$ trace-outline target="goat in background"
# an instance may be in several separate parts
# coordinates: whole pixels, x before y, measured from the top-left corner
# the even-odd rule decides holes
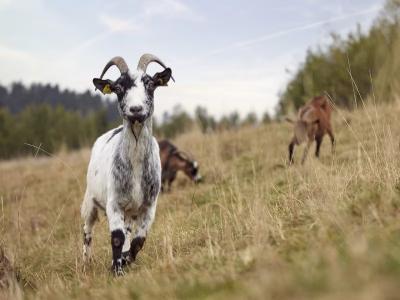
[[[172,182],[175,180],[178,171],[183,171],[187,177],[188,177],[195,183],[199,183],[202,179],[202,178],[199,172],[199,165],[197,161],[184,152],[180,150],[173,144],[167,140],[159,140],[160,155],[162,168],[162,191],[170,191]]]
[[[327,98],[324,95],[315,97],[308,103],[299,109],[296,122],[287,118],[287,121],[294,123],[294,135],[289,145],[289,164],[294,163],[293,156],[295,145],[299,145],[306,141],[307,143],[303,155],[301,163],[304,164],[310,147],[314,140],[316,141],[315,157],[319,157],[321,144],[324,136],[327,133],[330,137],[332,148],[332,153],[334,152],[335,146],[335,140],[331,123],[331,115],[332,109]]]

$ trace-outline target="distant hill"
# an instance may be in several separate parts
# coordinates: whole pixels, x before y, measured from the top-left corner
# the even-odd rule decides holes
[[[79,113],[83,116],[102,110],[106,111],[107,120],[111,122],[116,120],[118,117],[118,112],[116,106],[112,104],[110,100],[104,100],[98,95],[93,95],[88,91],[81,93],[74,92],[67,89],[61,90],[58,85],[44,84],[37,83],[27,86],[19,82],[16,82],[7,87],[0,85],[0,108],[6,108],[11,114],[15,114],[19,113],[29,106],[45,104],[53,107],[62,106],[65,110]]]

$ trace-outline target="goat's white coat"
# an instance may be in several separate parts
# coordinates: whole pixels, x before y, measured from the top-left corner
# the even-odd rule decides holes
[[[154,171],[156,178],[152,178],[157,182],[161,183],[161,166],[158,143],[152,135],[151,115],[139,130],[140,134],[136,140],[132,132],[138,133],[136,126],[132,126],[130,122],[124,119],[121,132],[113,136],[116,129],[110,130],[98,138],[93,146],[87,174],[87,187],[81,209],[82,216],[85,221],[84,229],[85,237],[91,238],[92,230],[95,218],[91,215],[99,209],[105,209],[109,223],[110,233],[118,229],[123,231],[125,235],[123,251],[128,251],[130,246],[130,228],[134,218],[136,224],[135,237],[146,237],[155,217],[159,188],[156,192],[155,199],[151,202],[144,205],[144,201],[149,201],[149,199],[144,199],[142,181],[143,173],[146,168]],[[112,172],[116,153],[120,153],[121,159],[129,159],[132,167],[131,180],[132,188],[128,195],[117,195],[115,186],[116,182]],[[133,93],[128,94],[125,102],[127,110],[133,106],[145,106],[147,98],[144,85],[140,80],[142,73],[138,72],[131,78],[136,78]],[[90,255],[90,243],[84,245],[83,253],[85,261]],[[146,166],[144,160],[145,153],[150,154]],[[129,111],[120,113],[128,115]]]
[[[140,80],[136,80],[136,85],[133,89],[133,92],[127,94],[126,99],[126,106],[127,110],[132,107],[137,107],[139,106],[144,108],[145,107],[146,93],[144,85]],[[140,70],[134,74],[130,74],[132,78],[140,78],[144,75],[143,74]],[[124,113],[129,114],[129,111]]]
[[[143,141],[141,143],[142,135],[139,139],[137,146],[135,141],[131,132],[124,132],[128,130],[124,127],[121,133],[109,140],[113,133],[117,128],[110,130],[98,138],[93,146],[87,174],[87,188],[85,198],[91,200],[95,199],[103,208],[107,207],[107,201],[114,197],[112,193],[112,186],[113,182],[110,179],[114,155],[116,151],[129,151],[128,157],[131,157],[131,162],[134,167],[132,182],[133,186],[132,195],[133,202],[126,203],[125,209],[134,215],[142,204],[143,198],[141,187],[141,180],[143,164],[141,159],[145,150]],[[159,151],[158,143],[154,137],[151,137],[152,141],[151,146],[154,154],[152,160],[161,175],[161,164],[159,155],[156,155]],[[87,211],[91,208],[83,204],[82,208],[82,215],[87,215]],[[120,138],[123,139],[124,146],[119,149]],[[116,199],[119,203],[124,202],[124,199]],[[123,137],[125,135],[132,135],[130,138]],[[147,130],[143,127],[143,131]],[[88,204],[86,200],[84,204]]]

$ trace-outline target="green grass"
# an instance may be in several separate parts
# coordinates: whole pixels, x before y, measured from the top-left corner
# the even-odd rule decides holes
[[[72,153],[60,153],[50,158],[42,157],[0,162],[0,242],[21,278],[18,285],[2,292],[4,297],[34,299],[119,299],[123,297],[129,299],[244,299],[397,299],[400,292],[400,187],[399,143],[400,129],[398,123],[400,105],[396,103],[390,105],[366,108],[353,113],[336,111],[334,126],[337,139],[336,155],[331,156],[328,139],[324,141],[320,161],[310,155],[304,167],[298,164],[302,149],[297,149],[295,166],[286,167],[287,145],[291,137],[291,125],[283,123],[206,135],[193,131],[174,141],[183,149],[188,150],[199,160],[205,183],[195,186],[181,176],[174,185],[173,192],[160,196],[155,223],[137,261],[122,278],[114,278],[109,272],[111,253],[106,219],[103,215],[95,227],[93,248],[94,260],[86,269],[82,269],[82,226],[79,211],[85,187],[85,173],[90,153],[88,149]],[[344,119],[352,121],[348,127]]]

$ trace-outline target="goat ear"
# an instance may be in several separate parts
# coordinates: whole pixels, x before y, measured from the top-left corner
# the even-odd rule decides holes
[[[166,86],[168,85],[168,81],[172,78],[174,80],[172,77],[172,72],[170,68],[166,68],[164,71],[157,73],[153,76],[153,80],[156,86]]]
[[[113,91],[113,82],[110,80],[105,80],[97,78],[94,78],[93,81],[94,86],[98,89],[104,94],[111,94]]]

